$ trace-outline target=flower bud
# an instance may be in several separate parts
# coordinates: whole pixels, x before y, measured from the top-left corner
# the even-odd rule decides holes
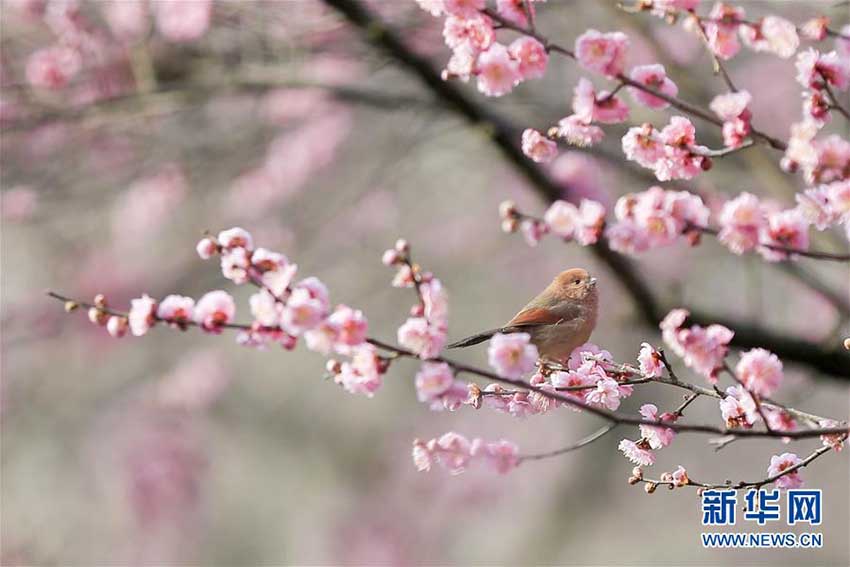
[[[398,239],[395,244],[395,249],[398,253],[402,254],[406,254],[410,251],[409,243],[404,239]]]
[[[417,303],[411,307],[410,312],[411,317],[419,317],[423,316],[424,312],[424,307],[422,303]]]
[[[639,479],[643,479],[643,475],[642,468],[638,466],[633,468],[632,473],[633,476],[638,478]]]
[[[387,249],[383,254],[382,259],[382,263],[387,266],[393,266],[401,260],[397,251],[393,249]]]
[[[102,326],[107,324],[109,314],[97,307],[91,307],[88,312],[88,317],[91,323]]]
[[[127,318],[119,316],[110,316],[107,325],[107,333],[114,338],[121,338],[127,333],[128,327],[128,322]]]
[[[102,294],[97,294],[94,298],[93,302],[95,306],[102,309],[106,307],[107,305],[106,299],[104,295]]]
[[[218,252],[218,244],[212,237],[205,237],[199,241],[196,247],[196,250],[200,258],[206,260]]]
[[[333,359],[329,359],[326,364],[326,371],[333,375],[340,374],[342,366],[338,360]]]
[[[634,476],[630,476],[628,479],[628,483],[631,485],[634,485],[638,483],[641,479],[638,477]]]
[[[850,350],[850,337],[849,337],[844,340],[843,345],[846,350]]]
[[[287,333],[283,333],[279,340],[279,344],[286,350],[292,350],[296,347],[297,341],[296,337]]]
[[[68,300],[64,304],[64,310],[68,313],[69,313],[75,310],[80,306],[77,302]]]
[[[513,218],[509,218],[502,221],[501,226],[502,231],[508,233],[513,233],[517,231],[519,224],[517,220]]]
[[[507,219],[515,217],[517,213],[517,210],[515,202],[511,200],[506,200],[501,202],[499,206],[499,214],[501,219]]]
[[[647,482],[649,483],[646,483],[644,488],[646,493],[650,494],[654,493],[657,487],[656,483],[651,482]]]
[[[703,171],[707,171],[711,169],[713,166],[713,161],[708,157],[703,157],[700,163],[700,166]]]

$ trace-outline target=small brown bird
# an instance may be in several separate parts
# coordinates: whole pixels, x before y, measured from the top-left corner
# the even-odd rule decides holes
[[[531,342],[537,347],[541,358],[557,361],[564,361],[574,349],[588,341],[596,325],[598,306],[598,293],[596,287],[596,278],[590,276],[584,269],[574,268],[561,273],[537,296],[532,300],[504,326],[486,331],[448,345],[448,348],[460,348],[475,345],[490,339],[495,333],[506,333],[527,332],[531,337]]]

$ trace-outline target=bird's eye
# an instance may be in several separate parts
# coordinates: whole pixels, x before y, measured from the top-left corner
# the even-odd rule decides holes
[[[580,280],[578,279],[574,279],[573,282],[573,284],[578,285],[580,282]]]

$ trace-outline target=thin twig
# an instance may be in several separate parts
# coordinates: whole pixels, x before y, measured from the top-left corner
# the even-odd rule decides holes
[[[614,423],[609,423],[593,433],[572,444],[562,448],[548,452],[533,454],[523,455],[518,458],[520,462],[531,460],[540,460],[568,453],[577,450],[590,444],[601,438],[608,433],[615,429],[620,424]]]

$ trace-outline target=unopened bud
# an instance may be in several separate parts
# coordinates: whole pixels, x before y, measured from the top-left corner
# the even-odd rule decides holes
[[[77,302],[68,300],[64,304],[64,310],[69,313],[75,310],[80,306]]]
[[[850,350],[850,337],[849,337],[845,339],[843,345],[846,350]]]
[[[119,316],[110,316],[107,325],[107,333],[114,338],[120,338],[127,334],[128,327],[128,322],[127,318]]]
[[[634,485],[638,483],[641,479],[638,477],[634,476],[630,476],[628,479],[628,483],[631,485]]]
[[[713,161],[708,157],[703,157],[701,161],[700,166],[703,171],[707,171],[711,169],[713,166]]]
[[[499,206],[499,212],[500,218],[504,219],[513,218],[517,213],[516,203],[511,200],[506,200],[501,202]]]
[[[398,253],[402,254],[406,254],[410,251],[409,243],[404,239],[398,239],[395,244],[395,249]]]
[[[411,317],[419,317],[423,316],[424,312],[424,307],[422,303],[417,303],[411,307],[410,312]]]
[[[387,266],[393,266],[401,260],[397,251],[393,249],[389,249],[384,252],[382,259],[382,263]]]
[[[101,308],[105,308],[107,305],[106,299],[104,295],[102,294],[97,294],[94,298],[93,302],[97,307]]]
[[[646,483],[644,488],[646,493],[650,494],[654,493],[657,487],[656,483],[651,482],[647,482],[649,483]]]
[[[326,364],[326,371],[333,375],[340,374],[342,366],[338,360],[333,359],[329,359]]]
[[[641,467],[637,466],[638,467],[634,467],[631,474],[639,479],[643,479],[643,472]]]
[[[109,318],[109,314],[97,307],[93,307],[88,310],[88,317],[91,323],[102,326],[107,324]]]
[[[502,221],[501,226],[502,231],[508,233],[513,233],[517,231],[519,224],[517,220],[513,218],[509,218]]]
[[[483,396],[480,388],[477,384],[473,383],[468,384],[469,399],[469,403],[476,409],[480,409],[482,405],[482,400]]]

